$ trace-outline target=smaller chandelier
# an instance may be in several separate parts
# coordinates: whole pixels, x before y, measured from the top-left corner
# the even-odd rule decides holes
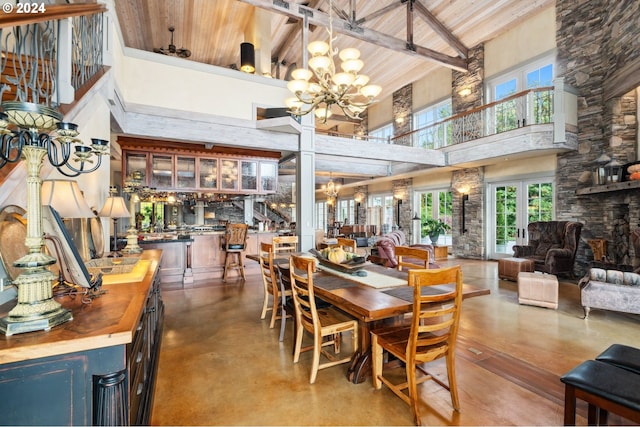
[[[325,123],[332,113],[331,108],[335,103],[349,119],[361,120],[360,114],[370,105],[375,102],[375,98],[383,89],[377,85],[368,85],[369,77],[363,74],[358,74],[365,64],[360,58],[360,50],[353,48],[346,48],[340,51],[339,56],[342,61],[340,65],[341,72],[336,72],[336,67],[333,58],[337,53],[332,44],[335,39],[332,29],[332,2],[330,2],[329,11],[329,43],[322,41],[310,42],[307,48],[312,57],[307,61],[310,69],[302,68],[297,69],[292,72],[292,80],[287,84],[288,89],[295,94],[295,98],[288,98],[285,102],[291,114],[299,116],[306,115],[315,109],[315,116]]]
[[[322,191],[326,194],[328,198],[332,199],[336,198],[338,194],[340,189],[340,185],[336,185],[333,180],[331,175],[330,178],[329,182],[321,187]]]

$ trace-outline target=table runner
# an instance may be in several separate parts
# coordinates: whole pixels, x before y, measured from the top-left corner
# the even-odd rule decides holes
[[[318,266],[318,270],[325,271],[331,274],[351,280],[355,281],[364,285],[379,289],[401,286],[407,286],[407,279],[397,278],[371,271],[363,270],[361,271],[366,271],[367,276],[359,276],[355,274],[346,273],[335,270],[325,266]]]

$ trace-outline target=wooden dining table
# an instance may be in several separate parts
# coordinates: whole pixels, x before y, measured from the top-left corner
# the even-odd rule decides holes
[[[348,369],[347,376],[350,381],[357,384],[365,381],[367,377],[371,375],[371,330],[386,325],[401,321],[405,314],[412,312],[413,294],[413,288],[407,284],[407,270],[400,271],[375,264],[367,263],[363,270],[389,278],[389,283],[393,282],[396,286],[388,287],[373,287],[363,284],[359,277],[347,275],[324,266],[319,267],[313,278],[315,295],[357,319],[359,324],[359,349],[354,355]],[[463,283],[463,299],[489,294],[490,290]],[[448,292],[453,285],[440,285],[426,288],[422,291],[435,294]],[[279,257],[274,260],[285,275],[288,270],[288,257]],[[249,259],[259,260],[259,258],[248,254]],[[402,280],[406,283],[398,285],[398,279]]]

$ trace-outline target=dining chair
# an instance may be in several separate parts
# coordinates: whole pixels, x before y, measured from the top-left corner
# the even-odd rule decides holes
[[[276,256],[280,253],[292,253],[297,251],[298,240],[298,236],[274,236],[272,239],[273,250]]]
[[[332,307],[327,307],[320,309],[316,307],[313,284],[313,274],[316,268],[315,259],[296,256],[290,256],[290,273],[296,317],[296,329],[294,359],[294,363],[298,363],[301,351],[313,350],[313,359],[310,378],[310,383],[314,384],[319,370],[345,363],[349,363],[352,355],[350,354],[345,357],[339,357],[342,332],[352,332],[354,354],[358,349],[358,322]],[[313,344],[302,349],[302,342],[305,331],[313,336]],[[323,348],[330,345],[334,347],[333,354]],[[325,356],[329,361],[320,363],[321,355]]]
[[[411,269],[429,269],[429,253],[427,250],[413,247],[401,246],[395,246],[395,253],[397,260],[397,271],[402,271],[403,267]]]
[[[225,255],[224,271],[223,276],[223,281],[226,281],[229,270],[234,268],[240,271],[242,279],[245,280],[245,274],[242,256],[246,248],[246,245],[248,226],[247,224],[233,223],[227,223],[225,227],[224,245]]]
[[[281,327],[279,340],[283,342],[284,334],[284,327],[286,318],[293,318],[293,311],[287,312],[285,306],[287,302],[287,297],[292,297],[291,287],[281,283],[281,276],[274,260],[274,253],[272,244],[262,242],[260,245],[260,263],[262,275],[264,291],[264,298],[261,319],[265,319],[267,311],[272,311],[270,323],[270,328],[274,328],[276,320],[281,320]]]
[[[356,240],[345,238],[338,237],[337,240],[337,246],[341,247],[346,250],[348,250],[353,253],[356,253],[357,247],[357,245]]]
[[[430,379],[446,389],[450,392],[453,407],[456,411],[460,410],[455,374],[455,349],[462,299],[462,273],[459,265],[451,268],[408,270],[408,284],[413,287],[413,311],[410,324],[386,327],[371,331],[373,383],[375,389],[380,389],[383,383],[402,399],[411,406],[415,423],[421,425],[417,385]],[[384,375],[383,356],[385,351],[391,354],[404,363],[406,371],[406,382],[400,383],[391,380]],[[428,373],[422,364],[446,357],[448,383],[443,382],[435,376]],[[455,284],[444,292],[423,292],[423,288],[445,284]],[[417,377],[417,370],[423,376]]]

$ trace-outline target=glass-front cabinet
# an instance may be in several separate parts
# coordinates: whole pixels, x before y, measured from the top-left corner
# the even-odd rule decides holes
[[[148,157],[148,153],[127,153],[126,158],[126,162],[124,170],[125,172],[123,179],[138,185],[148,185],[147,167]]]
[[[255,192],[258,190],[258,161],[252,161],[242,160],[241,163],[241,169],[242,173],[241,180],[241,190]]]
[[[196,160],[194,157],[176,156],[176,183],[175,187],[179,189],[196,189]]]
[[[214,190],[218,188],[218,159],[200,158],[199,161],[199,183],[198,187],[201,189],[210,189]]]
[[[173,187],[173,156],[169,155],[164,155],[152,154],[152,160],[151,181],[150,185],[152,188],[163,189],[168,189]]]
[[[220,189],[233,191],[238,190],[238,161],[236,160],[222,159],[221,164]]]
[[[261,190],[264,192],[275,192],[277,189],[277,180],[278,176],[277,167],[277,162],[260,161],[260,172]]]
[[[236,158],[223,154],[217,157],[166,153],[145,153],[138,151],[130,151],[123,149],[123,171],[127,171],[123,178],[123,182],[134,180],[138,184],[165,191],[196,191],[251,194],[263,194],[272,193],[277,190],[278,168],[278,161],[270,159],[241,157]]]

